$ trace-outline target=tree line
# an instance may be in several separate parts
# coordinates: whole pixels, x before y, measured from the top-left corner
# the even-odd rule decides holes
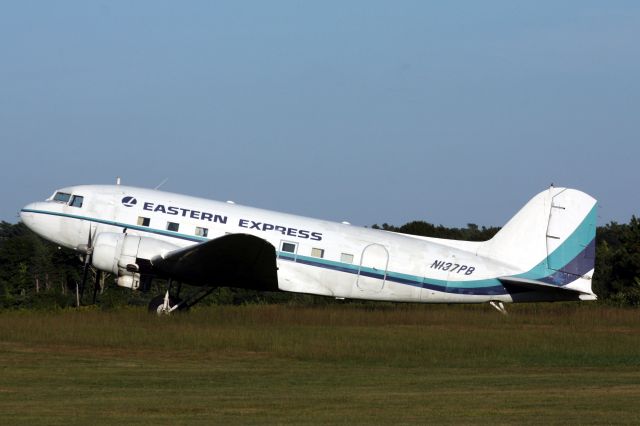
[[[0,222],[0,308],[50,308],[74,306],[77,302],[79,284],[82,278],[83,262],[79,255],[71,250],[60,248],[38,236],[21,223],[15,224]],[[612,223],[596,228],[596,271],[593,280],[593,289],[601,302],[624,306],[640,307],[640,220],[634,216],[625,224]],[[480,227],[472,223],[463,228],[451,228],[422,221],[413,221],[398,227],[389,224],[375,225],[371,228],[429,237],[474,241],[488,240],[500,230],[496,227]],[[206,299],[207,304],[233,304],[263,302],[270,303],[331,303],[332,299],[286,293],[269,293],[238,289],[220,288]],[[99,305],[104,308],[125,305],[146,305],[150,298],[162,291],[162,283],[156,283],[156,290],[146,294],[117,287],[111,275],[100,283],[99,294]],[[94,291],[89,287],[81,303],[89,303],[87,294]]]

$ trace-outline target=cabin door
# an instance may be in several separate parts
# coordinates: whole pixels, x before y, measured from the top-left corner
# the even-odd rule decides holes
[[[372,292],[376,293],[381,291],[384,287],[386,280],[387,271],[389,260],[389,254],[387,250],[383,245],[377,244],[370,244],[363,249],[359,266],[357,281],[357,287],[362,292]]]

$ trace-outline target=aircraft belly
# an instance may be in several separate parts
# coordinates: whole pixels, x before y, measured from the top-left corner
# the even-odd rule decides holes
[[[278,286],[280,290],[285,291],[336,297],[350,297],[353,285],[353,275],[336,271],[326,270],[311,266],[298,263],[288,260],[278,259]]]

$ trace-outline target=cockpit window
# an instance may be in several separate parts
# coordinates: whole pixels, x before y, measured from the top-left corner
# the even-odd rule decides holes
[[[62,192],[56,192],[53,198],[53,201],[63,203],[67,203],[71,197],[71,194]]]
[[[69,204],[70,206],[77,207],[82,207],[83,203],[83,196],[74,195]]]

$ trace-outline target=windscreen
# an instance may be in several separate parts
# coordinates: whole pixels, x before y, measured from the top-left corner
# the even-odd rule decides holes
[[[53,202],[54,201],[67,204],[66,203],[70,200],[71,194],[62,192],[56,192],[53,198]]]

